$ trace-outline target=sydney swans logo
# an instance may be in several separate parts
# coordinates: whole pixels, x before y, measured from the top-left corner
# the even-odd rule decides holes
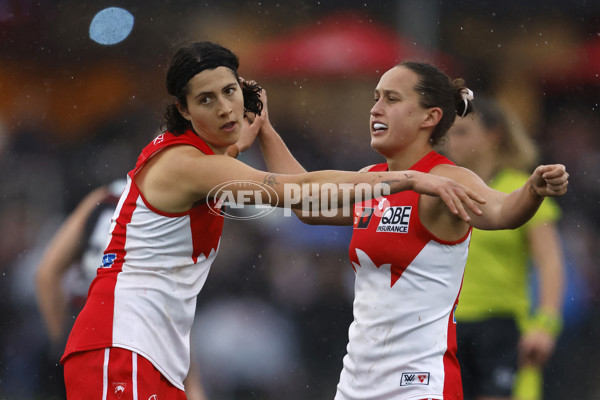
[[[220,215],[226,218],[240,220],[246,220],[260,218],[276,210],[270,204],[278,204],[279,200],[277,193],[273,188],[260,182],[243,180],[235,180],[220,184],[211,189],[207,197],[214,199],[214,202],[209,202],[209,209],[213,214]],[[233,213],[237,210],[241,212],[242,208],[244,211],[243,215],[239,213]]]

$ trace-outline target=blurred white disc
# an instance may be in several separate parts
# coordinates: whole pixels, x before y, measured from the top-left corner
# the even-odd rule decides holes
[[[112,7],[101,10],[97,13],[92,20],[89,31],[90,38],[100,44],[106,45],[110,45],[118,43],[125,39],[131,33],[134,22],[134,17],[130,12],[124,9],[116,7]]]

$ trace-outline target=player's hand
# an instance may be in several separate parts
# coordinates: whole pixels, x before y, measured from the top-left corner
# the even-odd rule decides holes
[[[264,87],[260,93],[260,98],[263,104],[263,107],[260,118],[264,119],[263,120],[263,124],[261,126],[262,129],[259,130],[258,135],[262,134],[265,128],[269,127],[271,124],[269,118],[268,112],[268,108],[267,93]]]
[[[555,337],[549,333],[538,329],[533,329],[521,337],[518,347],[519,359],[519,364],[523,366],[531,365],[541,367],[546,363],[554,351],[556,343]]]
[[[258,116],[249,112],[245,115],[242,127],[240,138],[236,144],[240,152],[247,150],[251,146],[255,139],[264,121],[264,115]]]
[[[564,165],[560,164],[554,164],[552,165],[542,165],[537,167],[530,178],[531,185],[530,187],[538,196],[545,197],[555,197],[564,195],[567,191],[569,174],[567,173]]]
[[[238,157],[240,153],[248,149],[253,143],[255,139],[262,124],[263,120],[256,116],[252,113],[245,113],[250,115],[245,115],[242,123],[242,127],[240,137],[236,143],[229,146],[226,151],[226,155],[236,158]]]
[[[259,131],[266,118],[266,111],[263,111],[260,116],[250,112],[246,112],[243,119],[240,137],[236,143],[228,147],[228,148],[225,154],[235,158],[242,152],[250,148],[256,138]],[[246,81],[240,77],[240,85],[251,84],[255,84],[255,81]],[[264,92],[264,89],[260,91]],[[261,98],[262,100],[262,93]]]
[[[469,188],[459,183],[452,179],[433,174],[410,171],[413,180],[412,189],[418,193],[440,197],[452,213],[458,216],[466,222],[470,222],[471,219],[465,208],[467,208],[477,215],[482,215],[482,211],[476,203],[485,204],[485,199]]]

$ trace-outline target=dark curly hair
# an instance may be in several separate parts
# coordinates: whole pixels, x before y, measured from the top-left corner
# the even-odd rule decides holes
[[[473,103],[469,100],[463,100],[462,94],[467,88],[463,79],[459,78],[452,80],[444,73],[434,66],[425,63],[409,61],[406,61],[396,65],[404,67],[409,69],[418,75],[419,79],[414,89],[419,93],[420,101],[421,106],[425,108],[440,107],[443,113],[441,120],[435,128],[430,139],[432,145],[437,145],[442,139],[454,122],[457,115],[465,116],[473,111]]]
[[[239,60],[235,54],[223,46],[210,42],[196,42],[180,48],[175,54],[172,60],[166,76],[166,85],[168,93],[175,97],[176,101],[187,108],[186,97],[188,93],[188,81],[202,71],[223,66],[229,68],[240,83],[243,95],[245,112],[250,112],[261,115],[263,104],[260,98],[261,87],[255,83],[241,82],[238,74]],[[182,134],[191,127],[191,123],[180,114],[175,101],[167,106],[164,115],[165,121],[163,125],[167,130],[176,135]]]

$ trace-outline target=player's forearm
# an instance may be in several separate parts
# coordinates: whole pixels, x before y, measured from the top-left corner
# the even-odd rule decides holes
[[[539,308],[546,312],[560,316],[561,312],[564,291],[563,272],[561,266],[557,260],[556,262],[547,264],[540,271],[539,279],[540,291]]]
[[[37,288],[37,297],[38,303],[42,317],[47,327],[49,338],[53,341],[61,340],[64,328],[63,325],[66,313],[66,304],[65,299],[61,291],[61,284],[60,279],[56,279],[57,277],[49,275],[42,270],[38,275],[36,284]]]
[[[296,209],[318,210],[344,208],[349,209],[356,202],[370,199],[403,190],[412,189],[415,171],[395,172],[369,172],[365,173],[333,170],[323,170],[298,174],[279,174],[258,172],[262,184],[272,189],[277,196],[267,196],[266,192],[262,193],[262,202],[268,202],[274,206]]]
[[[298,174],[306,171],[290,152],[283,140],[268,121],[264,123],[259,135],[259,140],[260,146],[268,171],[281,174]]]
[[[551,315],[560,316],[564,297],[564,283],[565,279],[562,246],[557,228],[554,222],[549,221],[533,227],[528,230],[528,238],[530,245],[534,262],[538,272],[539,291],[539,309]]]
[[[326,184],[333,185],[340,191],[349,190],[353,197],[363,195],[357,192],[366,189],[371,189],[371,193],[377,197],[388,194],[406,190],[412,190],[418,176],[416,172],[412,171],[376,172],[357,172],[333,170],[322,170],[320,171],[308,172],[297,176],[294,183],[314,185],[321,187]],[[364,201],[364,198],[359,199]]]
[[[523,187],[510,193],[504,200],[498,216],[499,225],[498,229],[513,229],[523,225],[534,215],[543,201],[544,197],[538,195],[529,180]]]

